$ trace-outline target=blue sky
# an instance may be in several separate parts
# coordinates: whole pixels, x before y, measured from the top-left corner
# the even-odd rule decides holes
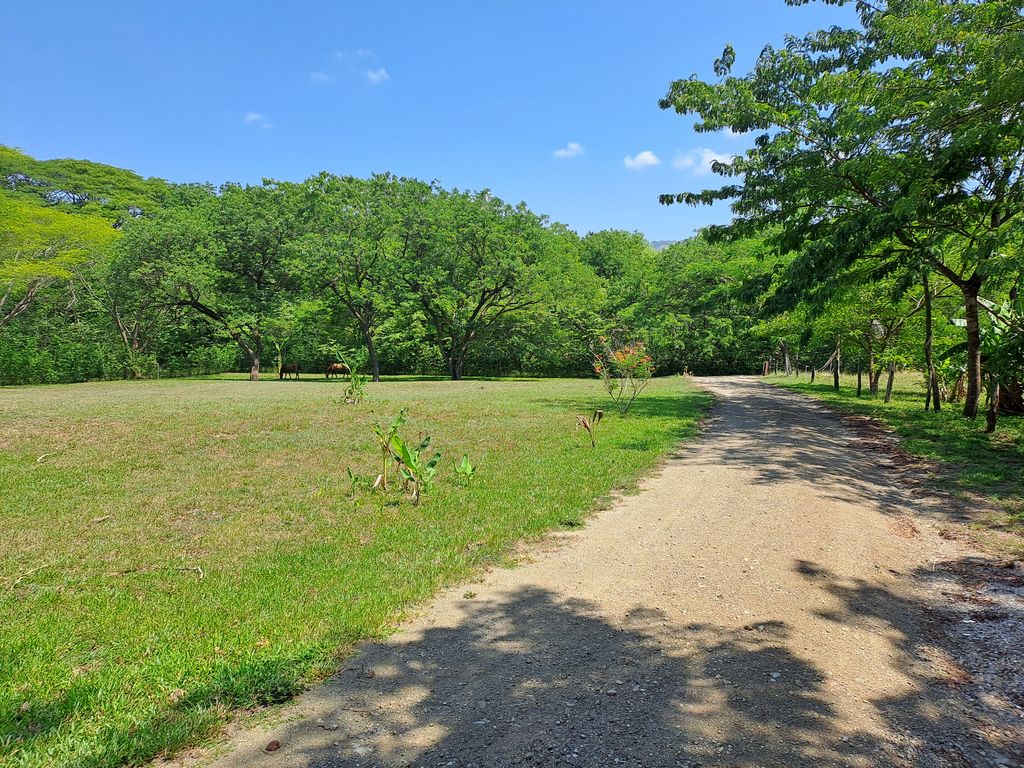
[[[360,176],[383,170],[470,189],[488,188],[512,203],[520,200],[583,233],[604,228],[639,230],[652,239],[680,239],[707,224],[728,220],[728,210],[658,206],[657,194],[715,185],[706,160],[742,150],[745,138],[693,133],[689,120],[656,107],[671,80],[693,74],[711,77],[711,62],[728,42],[737,47],[736,71],[745,71],[765,43],[779,44],[786,32],[800,33],[851,18],[851,11],[818,4],[790,9],[782,0],[679,0],[664,2],[583,0],[507,2],[186,2],[59,2],[7,2],[0,10],[0,141],[41,158],[77,157],[111,164],[175,181],[256,182],[265,177],[297,181],[321,170]]]

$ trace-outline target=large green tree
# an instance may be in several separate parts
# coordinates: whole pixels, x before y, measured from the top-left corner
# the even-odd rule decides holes
[[[237,344],[250,363],[250,380],[258,381],[268,328],[278,317],[294,292],[294,282],[288,267],[288,242],[292,240],[297,196],[292,186],[268,182],[258,186],[225,186],[217,196],[209,196],[202,204],[171,208],[154,217],[141,219],[126,227],[124,247],[131,252],[126,261],[146,289],[156,291],[167,305],[192,310]]]
[[[424,318],[451,379],[462,379],[468,354],[474,343],[505,317],[538,304],[543,298],[540,282],[547,248],[552,242],[545,234],[545,221],[521,204],[513,207],[485,191],[477,193],[436,190],[418,190],[416,199],[404,208],[401,252],[395,263],[395,275]]]
[[[102,253],[118,234],[107,220],[92,216],[74,216],[0,191],[0,325],[1,329],[30,308],[43,292],[55,284],[69,280],[84,263]]]
[[[309,180],[304,184],[305,196],[302,231],[293,247],[299,255],[299,270],[305,283],[312,291],[325,293],[348,312],[356,324],[366,350],[372,381],[379,381],[380,369],[376,335],[384,311],[394,303],[392,284],[393,263],[403,244],[399,225],[402,220],[401,209],[409,197],[405,192],[411,187],[424,186],[419,182],[400,180],[384,173],[365,180],[352,177],[340,177],[324,173]]]
[[[715,64],[716,81],[693,79],[674,81],[660,106],[697,116],[696,131],[728,130],[756,134],[754,147],[732,161],[712,163],[715,172],[735,180],[721,188],[662,196],[662,202],[702,204],[731,199],[735,219],[730,226],[711,229],[710,237],[747,235],[774,228],[780,248],[799,252],[786,282],[793,293],[830,279],[858,259],[873,258],[890,268],[930,269],[956,285],[963,295],[968,348],[967,416],[976,416],[981,382],[979,296],[989,276],[1007,267],[1005,243],[1016,234],[1017,216],[1024,202],[1024,120],[1023,0],[882,0],[856,3],[861,26],[826,30],[787,40],[784,49],[764,48],[751,72],[733,77],[734,51],[728,46]],[[793,6],[808,0],[787,0]]]

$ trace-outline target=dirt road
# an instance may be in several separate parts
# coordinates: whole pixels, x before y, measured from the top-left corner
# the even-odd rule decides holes
[[[978,736],[964,737],[947,701],[958,667],[933,634],[938,563],[962,560],[966,551],[935,534],[935,508],[898,489],[892,466],[825,410],[806,399],[742,377],[702,380],[719,398],[704,436],[674,457],[636,494],[593,518],[581,532],[560,537],[525,564],[443,594],[387,642],[366,647],[339,676],[289,705],[279,726],[236,732],[218,768],[324,766],[799,766],[1014,765],[1013,749]],[[263,750],[274,739],[281,747],[270,754]]]

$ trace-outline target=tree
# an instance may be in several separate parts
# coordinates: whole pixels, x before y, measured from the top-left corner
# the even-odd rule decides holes
[[[157,291],[166,305],[191,309],[239,345],[250,362],[250,380],[258,381],[267,324],[280,313],[280,307],[288,301],[294,286],[286,266],[286,245],[293,230],[295,196],[289,186],[266,181],[262,186],[225,186],[219,196],[207,198],[202,205],[170,208],[154,217],[137,220],[125,229],[125,244],[139,265],[136,276],[148,290]]]
[[[96,217],[72,215],[44,207],[30,201],[13,198],[7,193],[0,192],[0,219],[3,223],[3,231],[0,235],[0,329],[30,308],[43,291],[55,283],[69,280],[82,264],[105,249],[117,234],[108,221]]]
[[[402,186],[421,183],[401,181],[387,174],[373,176],[367,180],[336,176],[324,173],[305,182],[307,197],[305,217],[309,231],[298,239],[295,248],[302,256],[300,269],[307,284],[315,291],[324,291],[345,308],[355,321],[366,349],[372,380],[379,381],[380,373],[376,336],[382,308],[390,300],[390,262],[402,245],[398,230]]]
[[[1003,249],[1024,201],[1024,120],[1024,49],[1019,44],[1024,0],[883,0],[858,5],[861,28],[818,31],[801,38],[788,37],[785,49],[764,48],[752,72],[742,77],[729,76],[736,57],[730,46],[715,63],[716,83],[685,79],[672,83],[660,106],[699,116],[696,131],[758,132],[754,147],[730,162],[713,162],[714,172],[739,180],[722,188],[662,196],[661,201],[703,204],[730,199],[736,217],[730,226],[711,229],[711,237],[735,237],[777,227],[779,248],[800,253],[791,268],[790,290],[795,293],[828,279],[858,259],[873,258],[885,268],[927,266],[960,288],[964,302],[968,349],[968,388],[964,415],[977,415],[981,378],[978,296],[987,278],[1007,265]],[[786,0],[800,6],[808,0]]]
[[[395,265],[397,279],[404,285],[426,320],[433,338],[452,380],[462,379],[468,354],[474,342],[505,316],[535,305],[541,300],[538,284],[546,247],[551,244],[545,234],[545,220],[529,211],[524,204],[512,207],[485,191],[477,193],[419,189],[416,201],[403,207],[402,248]]]

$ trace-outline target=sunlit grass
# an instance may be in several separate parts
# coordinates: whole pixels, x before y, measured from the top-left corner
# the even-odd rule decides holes
[[[515,541],[561,526],[574,526],[612,489],[629,487],[677,442],[693,435],[708,398],[679,378],[655,380],[627,420],[610,413],[600,425],[596,451],[585,433],[574,431],[575,416],[602,405],[597,381],[393,381],[371,386],[366,404],[344,405],[341,382],[247,382],[227,377],[211,380],[111,383],[4,389],[0,405],[0,764],[15,766],[118,766],[196,742],[238,708],[282,700],[332,669],[353,642],[386,633],[406,607],[487,564],[503,562]],[[345,467],[372,477],[379,458],[371,428],[373,421],[389,422],[401,407],[410,411],[405,435],[429,434],[444,457],[436,489],[415,508],[396,490],[387,498],[360,489],[353,499]],[[468,487],[455,481],[454,463],[465,453],[478,469]]]

